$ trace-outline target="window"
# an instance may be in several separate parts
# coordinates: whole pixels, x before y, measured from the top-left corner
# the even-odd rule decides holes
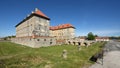
[[[39,31],[41,29],[41,25],[39,23],[38,27]]]
[[[52,41],[52,39],[49,40]]]
[[[40,32],[39,35],[40,36],[41,36]]]
[[[50,46],[52,43],[53,42],[50,42]]]
[[[46,41],[46,39],[43,40]]]
[[[40,39],[37,39],[37,41],[40,41]]]
[[[47,26],[46,25],[44,29],[45,29],[46,32],[47,30]]]

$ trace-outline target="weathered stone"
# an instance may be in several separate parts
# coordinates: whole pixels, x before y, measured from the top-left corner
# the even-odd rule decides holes
[[[81,46],[79,44],[78,46],[78,51],[82,50],[81,49]]]
[[[25,37],[21,38],[23,37],[19,38],[13,38],[11,42],[14,42],[15,43],[24,45],[35,48],[41,47],[50,46],[56,45],[56,41],[54,37],[39,37],[35,38]]]
[[[62,55],[62,56],[65,60],[67,57],[67,50],[63,50]]]

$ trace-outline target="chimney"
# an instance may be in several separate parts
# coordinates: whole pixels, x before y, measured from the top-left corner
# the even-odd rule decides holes
[[[38,8],[35,8],[35,11],[38,11]]]
[[[34,13],[34,11],[30,12],[33,13]]]

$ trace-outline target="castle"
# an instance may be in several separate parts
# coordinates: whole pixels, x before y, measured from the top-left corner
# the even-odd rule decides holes
[[[50,18],[47,16],[42,12],[38,9],[36,8],[34,12],[33,12],[24,19],[14,27],[16,27],[16,38],[13,38],[12,41],[13,42],[24,45],[36,48],[39,47],[46,46],[50,46],[54,45],[63,44],[66,42],[64,41],[72,38],[74,38],[75,34],[75,27],[70,24],[64,24],[56,26],[50,26]]]

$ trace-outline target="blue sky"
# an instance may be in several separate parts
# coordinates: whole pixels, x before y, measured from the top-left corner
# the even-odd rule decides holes
[[[11,35],[15,35],[15,25],[17,24],[21,21],[37,7],[38,8],[45,14],[49,17],[51,18],[51,20],[50,25],[53,26],[66,23],[70,23],[76,27],[76,36],[84,36],[88,34],[88,32],[92,32],[100,36],[120,36],[120,0],[0,0],[0,37]]]

